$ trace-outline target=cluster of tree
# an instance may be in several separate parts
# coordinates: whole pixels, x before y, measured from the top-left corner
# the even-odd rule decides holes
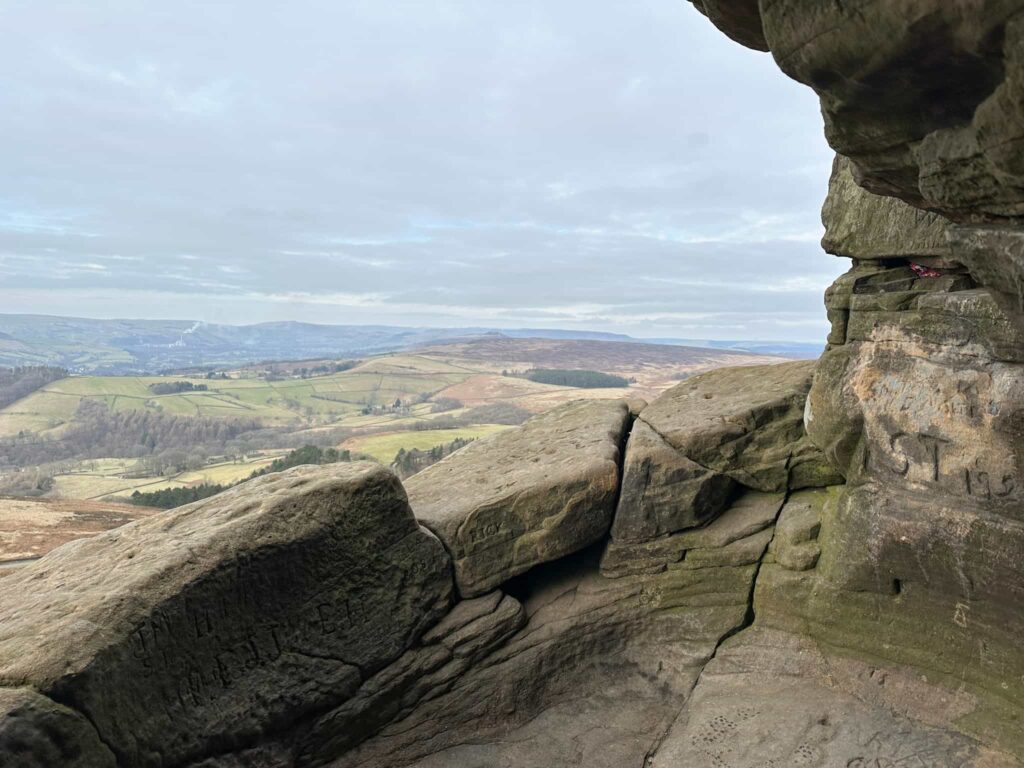
[[[46,366],[26,366],[11,368],[0,368],[0,409],[26,396],[52,382],[69,376],[68,372],[65,368]]]
[[[133,473],[134,476],[160,476],[198,469],[205,465],[207,458],[206,450],[199,448],[190,452],[177,449],[167,450],[144,457],[141,462],[142,472]]]
[[[167,489],[143,493],[137,490],[129,497],[130,503],[139,506],[146,506],[164,509],[169,509],[210,497],[223,491],[228,487],[220,484],[205,484]]]
[[[208,386],[204,384],[196,384],[186,381],[175,381],[173,382],[161,382],[150,384],[148,388],[154,395],[170,395],[184,392],[203,391],[208,391]]]
[[[0,494],[21,497],[34,497],[41,496],[53,489],[54,479],[51,473],[41,468],[33,468],[29,469],[15,469],[8,472],[0,473]]]
[[[558,369],[532,369],[523,374],[524,378],[535,382],[560,386],[583,388],[608,388],[629,387],[629,380],[623,377],[592,370]]]
[[[201,449],[222,453],[235,440],[249,431],[262,427],[257,419],[224,419],[204,417],[166,415],[158,411],[146,410],[113,411],[102,401],[84,399],[78,406],[73,420],[59,438],[47,439],[31,434],[0,440],[0,465],[27,466],[73,458],[122,457],[128,458],[150,456],[170,451],[194,452]]]
[[[303,378],[307,378],[311,376],[324,375],[346,371],[351,369],[358,365],[361,361],[357,360],[347,360],[328,364],[323,364],[311,367],[304,367],[297,370],[298,374]]]
[[[391,467],[402,480],[436,463],[447,456],[472,442],[473,438],[457,438],[451,442],[425,450],[415,449],[400,449],[396,455]]]
[[[339,450],[333,447],[323,448],[308,444],[289,452],[284,456],[273,461],[267,467],[255,471],[250,475],[250,479],[256,477],[285,470],[297,466],[310,464],[315,465],[320,465],[352,461],[350,450]]]
[[[292,365],[273,363],[264,368],[260,375],[267,381],[283,380],[290,377],[303,379],[350,370],[360,364],[362,360],[345,360],[331,363],[322,363],[318,365],[297,367]]]
[[[431,404],[431,413],[439,413],[459,409],[463,407],[463,402],[455,398],[447,397],[436,397]]]
[[[350,451],[331,448],[322,448],[312,445],[305,445],[273,461],[266,467],[255,471],[243,480],[228,485],[207,483],[196,486],[167,489],[150,492],[134,491],[129,498],[131,504],[168,509],[212,496],[244,481],[265,475],[282,471],[297,466],[311,464],[320,465],[353,460]]]

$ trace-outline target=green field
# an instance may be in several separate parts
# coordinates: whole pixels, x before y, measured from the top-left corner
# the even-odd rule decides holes
[[[213,463],[195,471],[188,471],[164,477],[132,477],[133,472],[137,469],[138,461],[134,459],[101,459],[82,461],[69,471],[55,476],[54,496],[65,498],[96,499],[111,496],[129,496],[133,490],[155,491],[167,488],[199,485],[204,483],[228,485],[247,478],[256,470],[263,468],[285,453],[276,451],[238,461]]]
[[[344,445],[345,448],[367,454],[383,464],[391,464],[400,448],[425,450],[451,442],[457,438],[470,439],[481,438],[508,429],[505,425],[483,424],[465,428],[418,431],[391,432],[349,439]]]
[[[329,423],[362,428],[382,423],[382,417],[362,414],[364,406],[386,406],[396,402],[424,398],[472,376],[474,371],[430,358],[417,356],[394,356],[369,361],[348,371],[305,379],[270,381],[254,377],[240,377],[223,380],[176,376],[128,377],[94,376],[72,377],[55,382],[0,411],[0,437],[17,435],[21,431],[47,433],[69,422],[82,399],[98,400],[117,410],[150,410],[172,415],[220,418],[254,418],[269,426],[308,423]],[[186,381],[208,387],[209,391],[154,395],[149,387],[152,383]],[[410,414],[412,420],[429,417],[427,405]]]
[[[129,496],[134,490],[151,491],[203,484],[230,485],[301,444],[343,448],[390,465],[399,450],[427,450],[460,439],[475,439],[494,434],[528,417],[577,399],[634,396],[650,400],[679,381],[679,374],[708,368],[710,351],[627,343],[488,338],[446,344],[412,353],[384,354],[361,361],[345,371],[308,376],[311,369],[331,370],[330,360],[248,364],[227,372],[227,379],[184,375],[154,376],[72,376],[51,383],[0,410],[0,439],[8,438],[8,455],[18,456],[0,480],[17,493],[42,492],[64,498],[98,499]],[[576,376],[582,372],[613,373],[630,379],[630,389],[583,389],[578,386],[533,382],[515,372],[552,368]],[[84,402],[102,403],[117,412],[142,412],[204,420],[192,425],[169,419],[115,419],[92,408],[76,423],[76,412]],[[124,455],[144,455],[148,459],[82,459],[95,452],[120,453],[122,431],[132,445],[124,445]],[[198,470],[143,477],[167,467],[197,466],[210,454],[209,464]],[[151,386],[185,381],[205,390],[176,391],[166,386],[158,396]],[[244,425],[209,424],[216,419],[243,419]],[[248,454],[244,462],[224,461],[227,454]],[[47,452],[49,444],[72,446],[72,450]]]

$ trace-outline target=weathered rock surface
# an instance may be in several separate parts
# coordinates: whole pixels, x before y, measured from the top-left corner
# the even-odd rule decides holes
[[[834,324],[829,348],[819,363],[806,412],[807,432],[848,480],[843,492],[821,509],[820,557],[812,570],[813,547],[791,547],[773,552],[778,565],[765,565],[758,581],[759,620],[859,653],[919,667],[931,678],[970,691],[976,702],[957,727],[1024,753],[1020,724],[1024,708],[1023,688],[1006,681],[1024,679],[1024,656],[1015,639],[1024,629],[1024,582],[1019,567],[1024,541],[1021,415],[1024,411],[1024,337],[988,291],[979,288],[961,268],[941,269],[941,277],[919,277],[895,260],[888,265],[860,263],[838,281],[826,297]]]
[[[988,287],[1019,332],[1024,333],[1024,230],[1020,226],[968,226],[953,227],[948,233],[953,257],[968,268],[977,282]]]
[[[768,492],[833,483],[841,479],[804,435],[803,414],[814,365],[810,360],[771,365],[719,369],[688,380],[667,391],[640,414],[630,434],[624,465],[622,491],[611,532],[612,544],[605,564],[635,559],[641,568],[647,564],[646,541],[658,552],[675,550],[675,545],[658,539],[708,522],[721,513],[742,487]]]
[[[417,518],[440,537],[453,558],[457,588],[464,597],[478,596],[536,565],[563,557],[601,539],[609,529],[618,492],[620,455],[631,418],[626,401],[580,401],[533,418],[523,426],[474,443],[409,479],[405,485]]]
[[[22,768],[51,768],[58,766],[69,768],[116,768],[115,757],[101,741],[90,723],[80,714],[60,705],[28,688],[0,688],[0,765]]]
[[[692,528],[670,535],[636,543],[623,543],[613,540],[607,544],[601,562],[601,572],[609,578],[642,573],[656,573],[678,564],[685,567],[703,552],[723,553],[735,542],[748,539],[771,526],[778,515],[784,500],[784,494],[764,494],[756,492],[747,492],[734,501],[725,512],[704,527]],[[754,562],[761,556],[759,552],[750,562]]]
[[[736,490],[736,482],[729,476],[700,465],[685,456],[642,419],[637,419],[630,434],[623,471],[623,486],[611,535],[616,542],[626,543],[643,542],[656,537],[702,524],[723,510]]]
[[[321,765],[356,748],[365,740],[392,721],[406,716],[420,704],[447,692],[476,664],[522,626],[525,618],[522,603],[510,596],[494,592],[488,595],[458,603],[449,614],[423,637],[420,643],[362,685],[348,702],[317,720],[295,743],[292,756],[286,764]]]
[[[340,705],[360,688],[361,683],[396,658],[448,609],[451,591],[450,562],[437,539],[416,524],[397,478],[374,464],[341,464],[325,468],[303,467],[254,481],[217,497],[59,548],[6,580],[0,595],[0,686],[30,686],[87,719],[121,765],[168,766],[242,748],[313,715]]]
[[[834,160],[828,195],[822,209],[822,220],[827,230],[821,245],[827,253],[859,259],[880,259],[907,258],[926,263],[933,259],[948,259],[951,253],[946,234],[952,223],[939,215],[913,207],[897,198],[875,195],[861,187],[855,180],[850,160],[838,154]]]
[[[989,749],[957,732],[951,723],[964,703],[897,668],[887,668],[824,654],[814,643],[785,633],[760,630],[748,631],[727,642],[705,668],[690,698],[649,764],[653,768],[789,768],[799,766],[817,767],[878,768],[882,766],[927,766],[931,768],[1012,768],[1020,764],[1012,756]]]
[[[717,369],[690,379],[669,390],[643,411],[640,418],[677,451],[699,465],[723,474],[749,488],[766,492],[778,492],[788,488],[790,476],[802,464],[821,460],[820,454],[808,443],[803,443],[803,410],[814,369],[814,361],[796,361],[764,366],[749,366]],[[817,467],[806,474],[815,475]]]
[[[332,764],[337,768],[416,765],[420,768],[488,766],[580,766],[610,768],[641,763],[677,712],[720,639],[745,624],[757,561],[768,542],[765,526],[734,527],[728,534],[715,531],[698,541],[707,560],[657,573],[605,578],[597,570],[598,551],[594,549],[536,568],[508,586],[520,596],[527,617],[522,628],[452,682],[447,676],[402,717]],[[745,543],[756,552],[744,558],[708,557],[720,542]]]
[[[765,37],[757,0],[690,0],[696,8],[734,40],[745,46],[763,51],[769,50]]]
[[[0,763],[245,768],[331,765],[335,768],[662,767],[1013,768],[1024,754],[1024,316],[1024,6],[1021,0],[691,0],[713,22],[745,45],[770,50],[783,71],[817,90],[830,143],[839,152],[825,209],[825,248],[855,262],[826,294],[830,346],[820,361],[714,372],[683,383],[651,404],[602,403],[570,406],[493,439],[480,441],[409,481],[412,506],[448,547],[463,600],[450,607],[451,565],[439,540],[418,526],[394,477],[365,467],[307,470],[254,482],[226,496],[58,550],[5,582],[0,597]]]
[[[820,533],[823,508],[826,503],[835,503],[838,487],[799,491],[789,497],[781,510],[766,561],[777,563],[788,570],[802,571],[814,568],[818,561],[821,551],[818,539]]]

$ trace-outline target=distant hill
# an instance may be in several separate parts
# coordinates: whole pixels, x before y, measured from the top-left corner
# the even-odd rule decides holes
[[[75,373],[110,374],[138,374],[197,367],[236,366],[255,361],[351,357],[402,351],[438,343],[483,338],[529,338],[618,342],[648,341],[611,333],[549,329],[431,328],[373,325],[323,325],[288,321],[239,326],[183,320],[92,319],[38,315],[0,314],[0,366],[45,365],[64,367]],[[688,345],[733,350],[758,354],[782,354],[792,356],[817,356],[821,345],[726,342],[684,342]],[[663,342],[677,346],[685,340],[671,339]],[[814,353],[801,347],[817,348]]]
[[[418,353],[438,356],[443,355],[476,362],[508,365],[511,361],[523,367],[556,367],[633,373],[638,370],[672,368],[679,366],[702,366],[707,368],[728,365],[743,364],[750,361],[751,354],[743,350],[721,350],[709,347],[693,347],[670,344],[658,344],[630,339],[623,341],[511,338],[499,335],[491,335],[483,338],[447,341],[415,349]],[[760,359],[765,353],[759,353],[760,357],[753,362],[769,362],[770,358]]]
[[[751,340],[706,340],[671,338],[645,338],[640,340],[646,343],[705,348],[762,354],[768,354],[797,359],[817,359],[824,350],[824,343],[810,342],[763,341]]]

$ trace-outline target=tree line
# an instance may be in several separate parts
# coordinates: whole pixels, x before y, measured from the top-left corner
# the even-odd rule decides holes
[[[0,368],[0,409],[11,404],[54,381],[65,378],[70,374],[65,368],[46,366],[25,366],[10,368]]]
[[[156,395],[168,395],[186,392],[201,391],[208,391],[209,387],[204,384],[197,384],[187,381],[176,381],[172,382],[159,382],[151,384],[148,387],[151,392]]]
[[[203,483],[199,485],[165,489],[149,492],[134,491],[128,500],[135,505],[169,509],[213,496],[229,488],[251,479],[269,474],[283,471],[296,466],[312,464],[321,465],[353,460],[351,451],[332,448],[325,449],[312,445],[305,445],[273,461],[266,467],[254,471],[245,479],[229,484]]]
[[[524,372],[523,377],[531,381],[547,384],[580,388],[621,388],[628,387],[630,383],[628,379],[619,376],[591,370],[559,369],[532,369]]]
[[[250,418],[227,419],[195,416],[177,416],[149,410],[114,411],[103,401],[84,399],[78,405],[73,420],[57,439],[31,434],[0,440],[0,465],[27,466],[73,458],[96,458],[107,457],[132,458],[149,456],[172,450],[190,452],[200,447],[222,451],[229,443],[245,433],[262,428],[259,420]]]
[[[438,462],[438,461],[472,442],[474,438],[457,438],[453,441],[424,450],[414,448],[407,450],[403,448],[398,451],[394,460],[391,465],[391,469],[403,480]]]

